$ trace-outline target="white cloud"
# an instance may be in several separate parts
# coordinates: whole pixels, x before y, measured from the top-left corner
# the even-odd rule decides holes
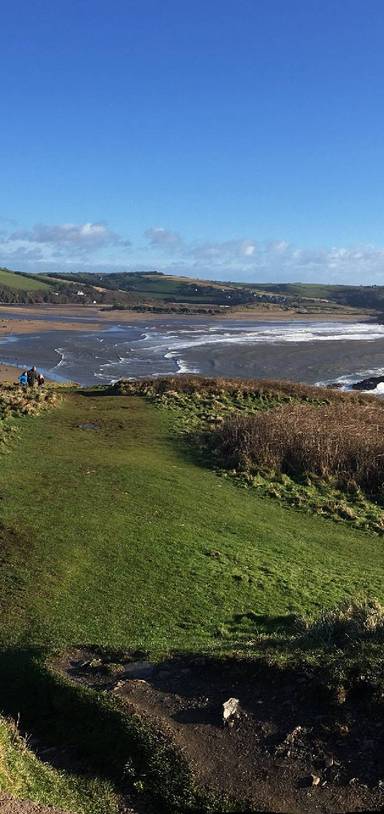
[[[174,259],[162,270],[205,278],[254,282],[280,282],[297,281],[351,284],[365,284],[384,283],[384,248],[372,246],[336,247],[326,248],[300,248],[282,240],[260,242],[252,239],[216,242],[184,245],[178,256],[178,264]]]
[[[143,233],[149,242],[151,248],[161,248],[168,251],[179,249],[183,246],[183,242],[179,234],[163,227],[150,227]]]
[[[45,245],[76,252],[81,251],[87,252],[111,246],[130,246],[129,241],[124,240],[103,222],[88,222],[80,224],[66,223],[57,225],[37,224],[30,230],[17,230],[8,236],[8,242],[18,242]]]
[[[221,241],[187,241],[178,232],[159,226],[148,228],[145,233],[149,245],[132,247],[130,243],[110,228],[105,221],[55,224],[37,224],[31,229],[11,230],[11,223],[6,230],[3,218],[0,233],[0,264],[26,271],[73,270],[87,269],[115,271],[156,269],[164,272],[211,279],[234,280],[250,282],[282,282],[297,281],[354,284],[384,283],[384,247],[366,245],[305,248],[291,244],[283,239],[261,241],[249,236]]]

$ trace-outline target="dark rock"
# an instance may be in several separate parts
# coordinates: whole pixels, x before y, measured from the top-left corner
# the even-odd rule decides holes
[[[384,382],[384,376],[380,376],[376,377],[370,377],[359,381],[352,384],[351,387],[352,390],[364,391],[367,390],[374,390],[380,384]]]

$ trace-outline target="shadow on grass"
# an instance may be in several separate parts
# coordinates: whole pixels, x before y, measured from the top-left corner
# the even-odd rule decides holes
[[[98,776],[111,781],[122,794],[131,792],[133,780],[143,784],[149,810],[180,813],[245,811],[240,802],[238,808],[223,804],[197,791],[187,761],[158,728],[153,728],[110,692],[110,676],[106,675],[106,688],[100,683],[98,692],[90,688],[95,675],[85,667],[80,681],[73,682],[47,666],[47,653],[35,648],[23,649],[7,649],[0,652],[0,705],[2,713],[20,719],[21,731],[32,734],[38,744],[69,754],[67,771]],[[298,722],[310,731],[328,720],[334,705],[331,673],[326,658],[311,665],[300,660],[304,653],[295,637],[288,635],[293,621],[292,615],[269,617],[261,615],[238,614],[241,622],[244,618],[271,631],[271,635],[256,643],[253,656],[226,655],[175,653],[157,665],[148,683],[155,692],[175,694],[186,699],[184,709],[174,714],[174,720],[185,725],[208,724],[222,728],[222,703],[230,697],[239,697],[242,709],[267,721],[272,720],[278,733],[268,745],[272,750]],[[362,721],[366,729],[370,724],[373,707],[365,705],[371,704],[371,690],[366,687]],[[296,660],[287,664],[279,665],[279,651],[284,654],[297,641]],[[108,664],[108,651],[101,648],[87,648],[95,654]],[[353,694],[350,713],[359,714]],[[111,662],[118,662],[118,652],[109,653]],[[332,745],[335,754],[342,750],[338,742]],[[277,657],[275,664],[269,658],[274,649]],[[126,661],[129,655],[121,652],[121,661]],[[209,703],[202,706],[200,701],[207,696]],[[359,726],[355,740],[362,738]],[[338,664],[336,682],[340,682]]]
[[[259,614],[253,611],[234,614],[233,618],[229,625],[235,629],[241,628],[242,625],[251,626],[254,631],[271,635],[294,635],[298,630],[298,618],[296,614],[285,614],[275,615]]]
[[[162,735],[152,730],[137,717],[123,710],[116,699],[98,694],[87,687],[72,684],[45,666],[45,654],[38,649],[18,650],[6,650],[0,652],[0,707],[3,714],[19,720],[21,731],[30,734],[45,747],[68,751],[69,757],[67,771],[71,771],[71,765],[82,766],[82,774],[96,775],[113,782],[120,793],[132,791],[132,780],[141,782],[156,811],[177,812],[192,812],[200,810],[202,802],[194,790],[190,772],[185,761]]]
[[[53,749],[51,763],[55,766],[55,752],[59,753],[60,767],[67,771],[97,776],[111,781],[120,793],[131,793],[133,780],[143,784],[149,810],[180,813],[245,811],[240,802],[237,809],[197,790],[187,761],[163,733],[129,711],[126,705],[109,692],[92,690],[90,682],[74,683],[46,665],[47,653],[37,648],[15,649],[2,649],[0,653],[0,707],[3,714],[19,719],[21,731],[32,735],[39,748]],[[184,723],[208,722],[220,726],[220,713],[222,702],[240,689],[243,707],[253,709],[255,701],[255,685],[262,681],[268,694],[272,685],[281,686],[282,680],[281,671],[256,659],[243,659],[227,656],[176,653],[168,660],[159,664],[150,683],[155,690],[169,691],[163,672],[170,668],[176,682],[174,689],[192,702],[192,708],[181,716]],[[213,704],[210,710],[195,709],[194,698],[209,691]],[[287,671],[282,684],[289,687],[294,678],[294,671]],[[95,655],[108,653],[100,648],[94,648]],[[272,626],[282,623],[277,616],[271,622]],[[113,660],[117,660],[118,653],[113,652]],[[304,694],[300,686],[300,698]]]

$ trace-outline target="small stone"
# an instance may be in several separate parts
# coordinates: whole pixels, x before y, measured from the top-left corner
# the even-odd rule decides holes
[[[225,702],[223,704],[223,722],[224,726],[233,726],[235,718],[239,717],[239,699],[234,698],[230,698]]]
[[[321,779],[319,776],[312,773],[310,776],[310,785],[313,786],[317,786],[320,784],[321,780]]]
[[[334,764],[334,760],[333,756],[326,756],[324,759],[324,764],[326,768],[331,768]]]
[[[92,669],[97,669],[101,667],[102,667],[103,663],[102,659],[100,658],[94,658],[90,661],[88,666]]]

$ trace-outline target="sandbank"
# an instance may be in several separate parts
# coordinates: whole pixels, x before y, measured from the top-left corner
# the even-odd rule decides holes
[[[72,331],[96,331],[103,330],[111,324],[120,324],[144,321],[149,322],[162,320],[197,319],[221,320],[232,319],[257,322],[274,321],[300,321],[307,320],[323,322],[336,321],[374,321],[374,314],[357,310],[343,312],[319,312],[272,309],[229,310],[216,314],[194,314],[141,312],[124,310],[102,310],[97,306],[55,305],[12,306],[0,304],[0,335],[36,333],[55,330]]]
[[[18,378],[22,370],[17,367],[5,364],[0,364],[0,384],[9,383],[16,383]]]

